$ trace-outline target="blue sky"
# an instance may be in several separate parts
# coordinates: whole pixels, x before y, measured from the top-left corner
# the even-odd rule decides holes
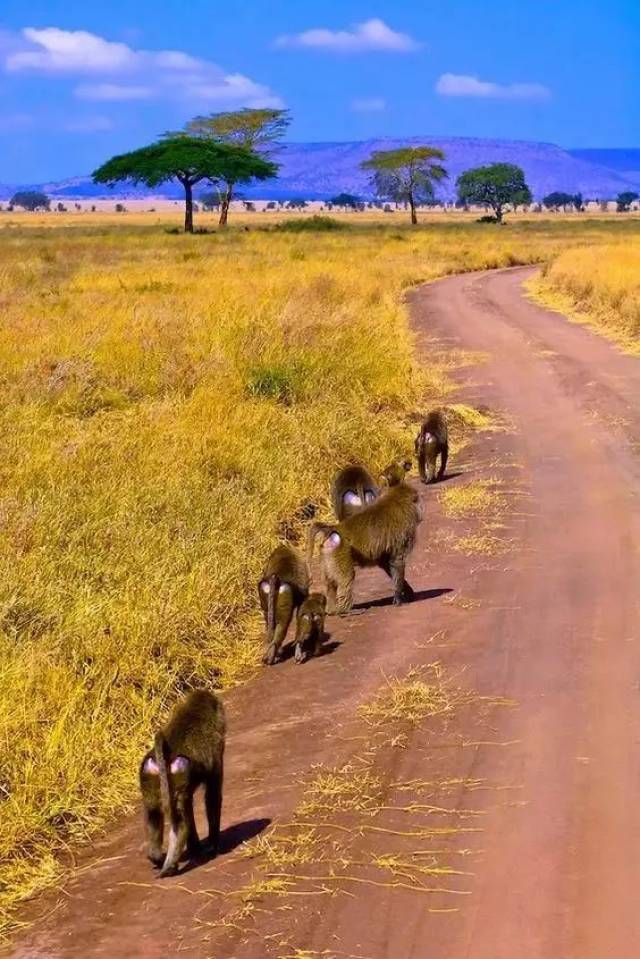
[[[300,2],[281,0],[222,5],[206,0],[110,0],[99,4],[86,0],[2,0],[0,7],[0,182],[32,182],[87,173],[112,154],[142,145],[166,129],[179,127],[193,115],[247,105],[282,104],[292,111],[291,140],[344,140],[379,136],[436,135],[497,137],[551,141],[567,147],[640,147],[640,0],[426,0],[404,4],[387,0]]]

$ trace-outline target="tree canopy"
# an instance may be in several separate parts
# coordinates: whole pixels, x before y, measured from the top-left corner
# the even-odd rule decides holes
[[[634,191],[624,191],[619,193],[616,199],[616,204],[617,212],[628,212],[631,206],[631,204],[640,198],[639,194]]]
[[[267,157],[276,150],[290,123],[290,116],[287,110],[271,108],[246,108],[236,111],[230,111],[196,117],[185,125],[184,134],[210,142],[227,144]],[[238,182],[247,182],[230,176],[219,178],[223,187],[220,191],[220,226],[224,227],[227,222],[229,208],[234,195],[234,188]]]
[[[193,233],[193,186],[204,180],[214,183],[231,179],[235,182],[247,182],[253,179],[264,180],[276,175],[277,168],[274,163],[247,150],[228,144],[182,135],[176,135],[131,152],[113,157],[91,174],[94,182],[112,185],[117,182],[128,181],[153,187],[172,179],[179,180],[185,191],[185,231]]]
[[[497,222],[503,222],[504,207],[509,204],[515,205],[532,203],[532,194],[526,182],[523,170],[516,165],[505,163],[496,163],[467,170],[457,178],[457,188],[459,200],[464,204],[476,204],[487,205],[492,209]]]
[[[360,209],[363,205],[361,198],[355,195],[344,192],[332,197],[329,202],[332,206],[343,207],[347,207],[355,210]]]
[[[581,193],[575,194],[571,194],[560,191],[554,191],[543,198],[542,203],[548,209],[557,210],[561,208],[565,210],[568,207],[572,207],[579,211],[583,210],[583,198]]]
[[[371,172],[371,183],[377,195],[381,198],[409,204],[412,224],[417,224],[416,206],[434,198],[434,185],[447,178],[448,174],[442,163],[446,157],[441,150],[426,146],[400,148],[387,151],[377,151],[367,160],[361,164],[361,169]]]
[[[11,206],[17,206],[29,211],[34,211],[40,209],[49,210],[51,201],[47,195],[39,191],[18,191],[13,196],[10,201]]]

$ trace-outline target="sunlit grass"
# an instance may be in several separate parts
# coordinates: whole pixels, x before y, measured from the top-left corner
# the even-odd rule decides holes
[[[545,269],[541,277],[531,284],[531,291],[543,304],[567,313],[574,319],[586,323],[617,342],[628,352],[640,354],[640,240],[631,238],[623,244],[593,245],[567,250]]]
[[[414,284],[459,271],[540,261],[576,242],[606,238],[613,221],[525,221],[501,230],[468,223],[435,221],[417,230],[375,223],[330,234],[268,232],[255,228],[189,237],[166,234],[155,217],[109,218],[4,214],[0,220],[0,572],[0,919],[8,920],[11,905],[57,878],[57,853],[80,842],[134,796],[137,763],[155,725],[180,692],[198,684],[227,687],[241,680],[260,658],[260,625],[254,589],[261,565],[284,527],[293,536],[301,530],[300,507],[311,502],[323,506],[335,466],[357,459],[378,467],[411,450],[417,414],[442,401],[449,388],[446,357],[425,366],[416,357],[401,294]],[[626,219],[618,228],[640,234],[640,223]]]

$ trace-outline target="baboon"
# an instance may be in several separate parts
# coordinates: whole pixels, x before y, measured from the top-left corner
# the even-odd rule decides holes
[[[404,482],[407,472],[411,470],[412,464],[410,460],[399,460],[393,462],[382,471],[381,478],[383,485],[390,488],[398,485]]]
[[[374,501],[379,494],[379,490],[374,479],[363,466],[353,465],[340,470],[333,479],[331,490],[331,499],[335,516],[340,521],[357,510]]]
[[[266,564],[258,587],[259,595],[267,629],[266,640],[266,649],[263,660],[267,665],[273,665],[277,660],[280,648],[286,636],[294,612],[307,597],[309,586],[309,575],[307,565],[302,557],[289,546],[283,545],[276,548],[271,554]]]
[[[175,874],[180,858],[185,851],[192,856],[196,854],[200,846],[193,813],[193,794],[198,786],[204,785],[206,810],[209,832],[207,844],[214,854],[218,852],[223,782],[223,759],[225,740],[225,717],[223,705],[213,693],[201,689],[191,692],[174,710],[167,724],[155,735],[154,746],[142,760],[139,775],[148,842],[148,857],[154,865],[161,866],[160,877]],[[169,825],[168,849],[165,857],[162,850],[165,819]]]
[[[418,459],[419,474],[423,483],[430,483],[435,479],[437,458],[440,454],[440,467],[437,474],[437,479],[442,479],[445,473],[448,456],[448,427],[445,415],[442,410],[435,410],[428,413],[415,440],[415,448]]]
[[[295,645],[295,663],[302,663],[318,653],[324,634],[324,622],[326,610],[326,598],[322,593],[312,592],[304,601],[298,609],[297,618],[297,625]]]
[[[394,589],[394,606],[413,599],[414,592],[405,578],[405,563],[414,545],[417,526],[422,518],[417,493],[405,483],[399,483],[386,491],[372,503],[336,524],[312,523],[308,536],[308,559],[312,558],[316,535],[322,534],[321,560],[328,612],[346,613],[352,608],[352,590],[356,567],[379,566],[392,578]]]

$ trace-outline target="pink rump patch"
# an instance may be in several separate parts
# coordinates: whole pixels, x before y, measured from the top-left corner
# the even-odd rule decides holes
[[[177,756],[171,763],[170,770],[172,774],[178,774],[186,772],[189,766],[189,762],[187,758],[182,756]]]
[[[144,771],[152,775],[159,775],[159,770],[158,765],[153,757],[148,757],[144,765]]]
[[[341,538],[338,532],[332,532],[326,539],[323,544],[323,549],[331,551],[335,549],[341,545]]]
[[[343,498],[343,503],[346,505],[360,506],[362,503],[360,497],[353,491],[349,490],[344,493]]]
[[[270,586],[268,581],[266,580],[262,580],[259,585],[259,589],[263,592],[267,594],[270,592]]]

